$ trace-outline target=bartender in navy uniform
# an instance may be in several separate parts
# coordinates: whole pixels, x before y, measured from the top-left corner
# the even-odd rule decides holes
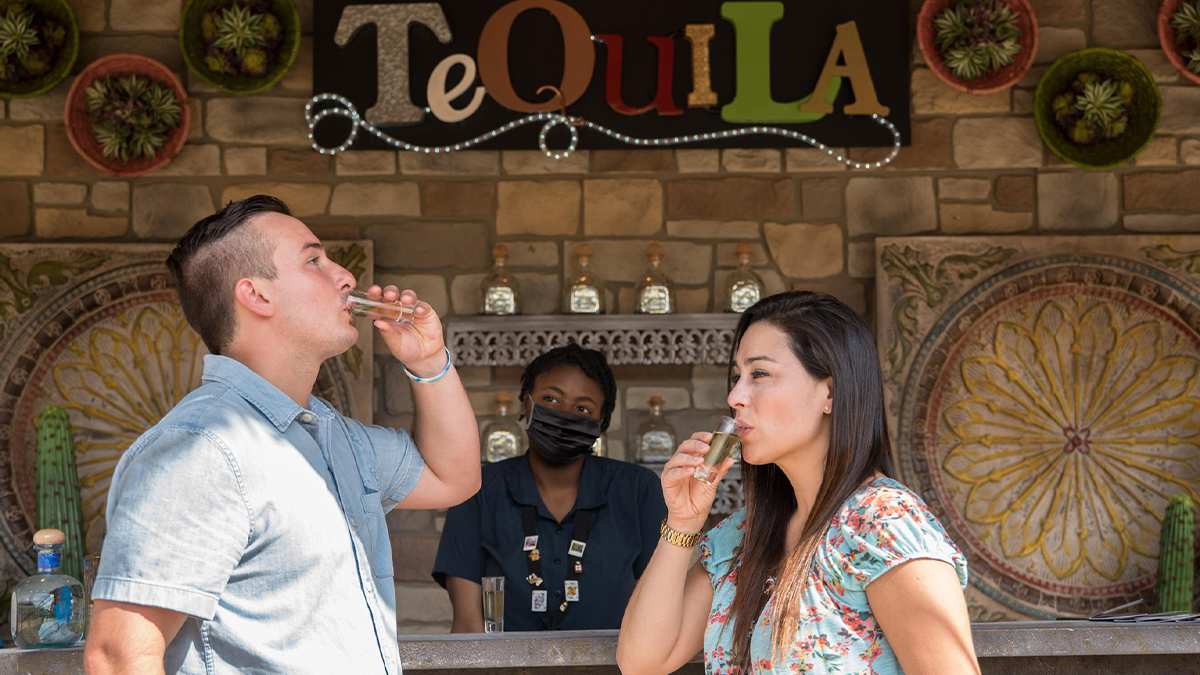
[[[658,476],[642,466],[592,455],[592,444],[609,425],[616,398],[615,379],[602,353],[572,344],[539,355],[524,371],[521,384],[522,420],[528,431],[530,449],[524,455],[484,466],[481,490],[471,499],[448,512],[432,577],[447,589],[453,606],[453,632],[483,632],[481,577],[505,576],[504,631],[618,629],[629,596],[656,547],[665,510]]]

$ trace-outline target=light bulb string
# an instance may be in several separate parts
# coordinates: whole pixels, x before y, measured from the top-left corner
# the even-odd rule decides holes
[[[454,144],[439,146],[419,146],[391,136],[363,118],[349,98],[333,93],[322,93],[312,97],[305,107],[305,118],[309,129],[308,138],[314,150],[321,154],[332,155],[349,150],[362,129],[397,149],[428,154],[441,154],[469,149],[523,126],[542,123],[538,139],[539,148],[550,158],[560,160],[570,156],[578,147],[579,129],[583,128],[635,147],[662,147],[754,136],[777,136],[802,142],[824,152],[834,160],[855,169],[877,169],[890,163],[898,156],[902,137],[896,126],[887,118],[873,114],[870,119],[888,130],[893,136],[892,150],[884,158],[869,163],[853,160],[809,135],[781,127],[767,126],[750,126],[718,131],[659,138],[645,138],[630,136],[591,121],[559,112],[534,113],[511,121],[476,137]],[[351,128],[347,138],[338,146],[328,147],[320,145],[315,138],[315,126],[328,117],[341,117],[350,121]],[[567,147],[558,151],[550,149],[547,140],[548,134],[557,126],[564,126],[571,137]],[[316,106],[328,101],[338,104],[313,112]]]

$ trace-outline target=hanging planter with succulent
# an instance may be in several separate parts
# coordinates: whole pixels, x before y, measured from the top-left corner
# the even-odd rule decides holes
[[[139,74],[101,77],[95,80],[85,90],[86,103],[93,136],[100,145],[102,155],[107,159],[125,163],[138,159],[151,160],[163,149],[170,134],[180,123],[181,105],[170,88]]]
[[[1098,141],[1115,139],[1127,131],[1130,107],[1134,92],[1131,84],[1117,79],[1106,79],[1095,73],[1085,71],[1078,74],[1072,84],[1071,89],[1056,96],[1053,101],[1055,121],[1075,144],[1088,145]]]
[[[0,0],[0,96],[27,97],[39,95],[53,88],[67,76],[77,56],[79,40],[78,30],[73,11],[64,0]]]
[[[1082,50],[1060,57],[1044,74],[1035,93],[1035,119],[1042,139],[1055,154],[1071,163],[1084,168],[1107,168],[1125,161],[1136,155],[1150,139],[1157,125],[1162,103],[1158,88],[1146,67],[1133,56],[1117,50],[1092,48]]]
[[[1160,7],[1157,26],[1161,48],[1177,71],[1194,83],[1200,84],[1200,0],[1165,0]]]
[[[950,86],[961,91],[978,94],[995,92],[1011,86],[1020,80],[1030,68],[1037,50],[1038,32],[1036,17],[1027,0],[926,0],[918,18],[918,40],[924,59],[933,71]]]
[[[255,93],[269,88],[279,81],[291,67],[299,48],[300,30],[298,12],[292,0],[189,0],[184,9],[180,33],[181,45],[187,65],[203,79],[224,90],[234,93]]]
[[[186,139],[190,122],[185,93],[177,77],[161,63],[136,54],[117,54],[104,57],[91,64],[77,77],[68,94],[65,113],[68,136],[73,146],[89,163],[106,172],[123,176],[141,175],[165,165],[179,152]]]

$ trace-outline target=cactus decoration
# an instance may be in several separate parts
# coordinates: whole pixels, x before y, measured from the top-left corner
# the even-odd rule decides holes
[[[37,419],[37,529],[53,528],[61,530],[66,536],[62,559],[62,572],[82,581],[84,550],[80,488],[75,461],[75,454],[67,412],[59,407],[51,405],[44,408]]]
[[[1173,497],[1169,502],[1163,519],[1157,588],[1158,602],[1157,612],[1190,612],[1192,607],[1195,560],[1194,504],[1187,495],[1180,494]]]

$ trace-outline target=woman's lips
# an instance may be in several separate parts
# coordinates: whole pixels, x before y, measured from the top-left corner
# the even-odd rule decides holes
[[[736,432],[739,436],[743,436],[747,433],[753,429],[753,427],[748,425],[741,422],[736,422],[735,428]]]

